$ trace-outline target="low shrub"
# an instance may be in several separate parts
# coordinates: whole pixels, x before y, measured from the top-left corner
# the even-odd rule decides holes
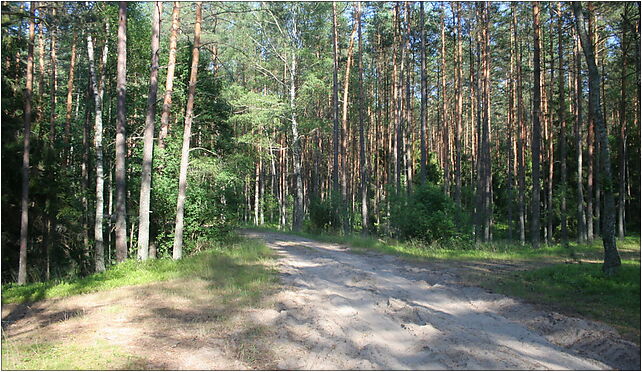
[[[391,201],[391,210],[390,223],[398,238],[405,240],[417,240],[428,243],[444,240],[459,239],[465,239],[469,236],[467,232],[468,221],[462,210],[456,206],[454,202],[435,185],[427,184],[416,187],[411,194],[395,195]]]
[[[342,206],[340,195],[334,195],[324,200],[315,197],[310,200],[309,211],[309,230],[314,232],[329,231],[338,231],[342,225],[342,217],[346,214]]]

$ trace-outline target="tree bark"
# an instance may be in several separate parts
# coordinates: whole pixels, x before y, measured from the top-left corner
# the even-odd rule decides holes
[[[582,85],[583,87],[581,72],[580,45],[579,36],[574,32],[574,51],[575,73],[575,109],[576,111],[574,124],[575,140],[575,144],[577,155],[576,159],[577,165],[577,206],[576,210],[578,222],[578,241],[583,244],[587,239],[587,224],[584,204],[583,179],[583,164],[582,133],[583,122],[582,111]]]
[[[540,169],[540,141],[541,129],[540,125],[541,107],[541,78],[540,55],[541,46],[540,39],[540,12],[539,3],[533,1],[533,16],[534,44],[533,65],[534,71],[533,90],[532,147],[532,183],[533,187],[531,212],[532,210],[531,225],[531,240],[533,248],[539,248],[540,240],[540,194],[541,190]]]
[[[82,234],[83,240],[83,256],[85,260],[83,263],[82,270],[83,274],[88,274],[90,271],[88,266],[89,250],[89,227],[90,219],[89,202],[87,196],[90,192],[89,187],[89,158],[90,147],[89,142],[91,113],[90,110],[90,101],[93,97],[92,83],[91,76],[90,76],[87,83],[85,111],[85,119],[83,124],[82,145],[82,159],[81,168],[82,190],[82,195],[81,200],[83,208]]]
[[[548,136],[545,141],[547,148],[546,157],[548,164],[547,186],[545,187],[547,198],[545,203],[546,207],[546,216],[547,226],[545,230],[546,234],[546,244],[552,244],[553,238],[553,188],[554,166],[555,162],[554,155],[554,144],[553,103],[554,69],[553,46],[553,36],[549,37],[549,53],[551,57],[550,62],[550,82],[548,92],[546,94],[546,84],[542,80],[543,97],[544,95],[543,113],[545,125],[545,132]]]
[[[165,148],[165,139],[168,135],[169,127],[169,120],[171,108],[173,89],[174,78],[176,63],[177,39],[179,26],[180,2],[175,1],[173,6],[172,17],[172,24],[169,42],[169,56],[167,68],[167,73],[161,120],[161,126],[158,141],[159,148]]]
[[[604,195],[604,226],[602,230],[602,237],[604,249],[604,260],[602,268],[603,272],[608,275],[614,274],[621,265],[620,257],[616,247],[615,232],[615,208],[613,190],[613,184],[609,151],[608,142],[603,114],[601,110],[600,99],[600,75],[595,62],[595,56],[592,45],[588,38],[584,22],[581,5],[580,3],[572,3],[575,16],[575,26],[580,37],[582,47],[588,67],[589,73],[589,108],[593,113],[593,117],[595,121],[598,140],[601,146],[600,152],[601,176]]]
[[[29,36],[27,60],[26,73],[26,83],[24,93],[24,118],[22,180],[21,211],[20,240],[18,274],[18,285],[26,284],[27,280],[27,247],[29,216],[29,189],[30,167],[30,143],[32,104],[33,76],[34,42],[35,36],[35,24],[33,18],[29,18]],[[31,2],[31,10],[35,9],[35,3]]]
[[[66,115],[64,136],[63,140],[65,145],[65,155],[64,159],[66,165],[69,161],[69,150],[68,146],[71,138],[71,126],[73,103],[74,77],[75,72],[76,54],[77,35],[77,31],[74,29],[73,34],[71,51],[69,73],[67,85]]]
[[[491,208],[492,192],[491,183],[490,130],[490,66],[489,68],[490,51],[488,31],[488,4],[482,2],[477,11],[479,20],[481,25],[481,29],[478,33],[479,44],[481,49],[481,60],[479,61],[481,77],[481,87],[478,87],[477,94],[482,96],[477,98],[478,108],[478,132],[479,138],[478,143],[479,151],[477,159],[478,176],[478,180],[476,200],[477,207],[476,216],[477,221],[476,236],[477,242],[491,240]]]
[[[626,98],[627,87],[626,76],[628,61],[628,33],[626,25],[628,18],[629,4],[625,4],[622,25],[622,36],[621,40],[622,46],[621,80],[620,93],[619,122],[620,120],[619,147],[619,186],[618,209],[617,215],[618,237],[623,240],[625,233],[625,205],[626,183],[626,139],[627,135]]]
[[[491,92],[490,87],[491,83],[490,70],[491,59],[489,29],[490,25],[489,14],[489,8],[490,4],[486,3],[483,8],[482,17],[483,22],[482,33],[483,43],[482,47],[483,69],[483,121],[482,126],[484,155],[483,156],[484,176],[484,228],[484,240],[489,242],[492,238],[492,233],[491,229],[492,219],[492,175],[490,147],[491,133],[490,125],[491,115],[490,109],[491,105]]]
[[[357,25],[355,21],[349,40],[349,44],[347,52],[347,60],[344,78],[342,110],[341,150],[341,180],[342,206],[344,210],[343,222],[344,232],[347,234],[350,230],[350,223],[348,203],[348,178],[350,177],[349,173],[348,154],[348,135],[349,137],[348,119],[349,88],[351,69],[353,58],[354,41],[357,30]]]
[[[50,110],[50,131],[49,136],[50,146],[53,147],[54,145],[56,134],[56,130],[55,126],[57,117],[56,112],[57,99],[56,95],[57,87],[57,72],[56,67],[57,63],[56,46],[56,34],[57,34],[55,26],[50,26],[50,33],[51,43],[50,47],[51,77]],[[56,17],[56,9],[55,6],[52,10],[52,17]]]
[[[139,204],[138,254],[139,260],[146,260],[149,256],[149,235],[152,171],[154,136],[154,129],[156,108],[158,81],[159,57],[160,33],[160,28],[162,9],[162,2],[155,2],[153,8],[152,23],[151,46],[151,60],[150,83],[147,104],[147,110],[144,133],[143,158],[141,173],[141,182]]]
[[[395,187],[395,193],[400,193],[401,186],[400,175],[399,142],[399,138],[398,134],[401,123],[401,104],[400,89],[399,64],[398,51],[400,44],[400,15],[398,2],[396,2],[394,8],[393,28],[394,28],[393,34],[392,67],[392,87],[391,85],[393,99],[391,103],[394,108],[394,129],[390,131],[391,141],[391,149],[393,162],[390,166],[393,174],[393,180]]]
[[[517,120],[518,124],[517,143],[518,175],[518,218],[520,241],[523,246],[526,241],[525,229],[526,225],[525,188],[525,162],[526,130],[524,121],[523,98],[522,73],[522,44],[518,37],[517,26],[518,28],[517,15],[514,3],[510,3],[513,9],[512,18],[514,37],[517,44],[517,50],[518,54],[517,63],[517,77],[516,82],[517,104]]]
[[[559,110],[558,115],[560,123],[559,149],[560,153],[560,168],[561,178],[560,183],[561,203],[560,207],[561,239],[564,245],[568,245],[568,232],[566,214],[567,202],[566,204],[567,182],[567,171],[566,154],[567,156],[566,143],[567,138],[566,129],[566,104],[564,88],[563,59],[563,26],[561,2],[557,2],[557,8],[558,18],[557,22],[558,34],[558,80],[559,102]]]
[[[297,66],[296,50],[292,50],[291,55],[290,80],[290,103],[291,117],[292,143],[293,165],[295,185],[295,193],[293,215],[293,230],[300,231],[302,227],[304,215],[303,204],[304,200],[303,189],[303,185],[301,171],[302,156],[301,151],[301,143],[298,131],[298,126],[296,110],[296,88]],[[296,35],[296,23],[294,21],[295,28]]]
[[[108,51],[108,41],[105,42],[102,57],[102,65],[100,83],[97,83],[97,80],[94,65],[94,52],[91,34],[87,35],[87,46],[91,83],[95,104],[94,137],[96,176],[96,194],[95,217],[94,231],[95,249],[94,255],[96,272],[101,272],[105,270],[103,239],[104,189],[103,158],[103,151],[102,136],[103,132],[102,113],[103,90],[104,84],[104,67],[106,63]],[[108,34],[110,24],[106,24],[106,34]]]
[[[193,119],[193,111],[196,88],[198,70],[202,15],[202,2],[196,2],[196,16],[194,30],[194,41],[192,51],[192,61],[190,75],[187,104],[186,108],[184,129],[179,178],[179,185],[174,239],[173,248],[173,259],[177,260],[182,257],[183,236],[184,224],[184,210],[186,195],[188,166],[191,134],[191,130]]]
[[[454,139],[455,145],[455,163],[454,167],[455,175],[455,192],[454,198],[457,205],[461,208],[461,189],[462,185],[461,174],[461,164],[462,150],[461,141],[463,116],[462,107],[462,84],[461,80],[462,58],[461,24],[461,4],[457,1],[455,11],[457,20],[456,35],[455,62],[455,97],[456,103],[455,110],[455,135]]]
[[[515,209],[514,196],[514,184],[517,177],[515,159],[516,161],[516,148],[514,148],[515,138],[515,106],[516,102],[515,95],[515,49],[516,40],[515,36],[516,32],[515,27],[516,25],[513,21],[513,17],[511,17],[510,31],[509,54],[510,64],[508,80],[509,89],[508,122],[508,145],[510,149],[508,156],[508,178],[507,182],[508,194],[508,203],[507,207],[508,221],[508,240],[513,240],[514,218],[513,214]],[[511,6],[511,12],[513,16],[515,11],[513,3]]]
[[[38,25],[38,60],[39,68],[38,91],[38,104],[37,111],[41,111],[37,115],[37,120],[39,120],[42,113],[42,106],[44,98],[44,93],[45,85],[44,81],[46,72],[45,71],[45,63],[44,59],[45,51],[44,32],[43,30],[44,22],[40,22]],[[38,8],[38,2],[32,2],[32,7],[34,11]],[[43,17],[42,16],[42,10],[38,10],[39,16]]]
[[[368,176],[368,166],[365,152],[366,150],[366,140],[364,132],[364,88],[363,82],[362,43],[361,16],[361,4],[359,1],[357,4],[358,46],[358,60],[359,82],[359,102],[360,154],[361,196],[362,231],[363,234],[368,234],[369,229],[368,216],[368,198],[367,194]]]
[[[333,2],[333,90],[332,94],[333,126],[333,166],[332,171],[333,189],[334,197],[338,197],[340,189],[339,188],[339,139],[340,135],[339,118],[338,82],[338,71],[339,67],[338,56],[338,36],[337,23],[336,2]]]
[[[126,50],[127,2],[121,1],[119,5],[118,45],[117,72],[117,94],[118,98],[117,105],[116,139],[115,146],[116,151],[115,160],[116,207],[115,240],[116,262],[123,262],[127,257],[127,234],[126,211],[126,98]]]
[[[255,166],[255,171],[254,194],[254,225],[257,226],[259,225],[259,221],[260,199],[260,174],[261,170],[260,165],[260,160],[257,159]],[[260,157],[260,152],[258,152],[258,156]]]
[[[440,87],[439,93],[440,105],[440,121],[439,125],[442,132],[443,143],[442,150],[443,154],[442,158],[444,173],[444,190],[446,194],[450,194],[450,169],[449,136],[449,132],[447,116],[446,87],[446,74],[445,45],[445,6],[443,2],[441,5],[440,18],[441,29],[440,46],[440,50],[441,72],[439,81]]]
[[[424,2],[420,2],[420,27],[421,49],[420,53],[421,59],[421,101],[420,106],[421,138],[421,181],[422,185],[425,185],[427,181],[427,164],[426,131],[426,123],[427,89],[426,72],[425,74],[426,66],[425,28],[424,25],[425,21]]]

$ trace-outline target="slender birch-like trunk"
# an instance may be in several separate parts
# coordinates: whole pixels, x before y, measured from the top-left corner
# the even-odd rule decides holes
[[[152,18],[151,58],[150,84],[147,102],[147,110],[145,123],[143,153],[143,160],[141,174],[141,183],[139,203],[138,255],[139,260],[146,260],[149,256],[149,236],[151,193],[152,173],[154,134],[158,81],[159,57],[160,33],[160,28],[162,9],[162,2],[154,2]]]
[[[194,41],[192,51],[192,61],[190,75],[187,104],[186,109],[181,156],[179,179],[179,185],[174,239],[173,248],[173,259],[177,260],[182,257],[183,236],[184,224],[184,209],[186,196],[187,182],[187,176],[189,156],[191,131],[193,119],[193,110],[197,79],[200,47],[200,43],[202,16],[202,2],[196,2],[196,16],[194,30]]]

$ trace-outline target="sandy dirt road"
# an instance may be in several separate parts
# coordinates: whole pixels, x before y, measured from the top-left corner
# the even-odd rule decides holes
[[[275,330],[269,346],[276,358],[276,367],[284,369],[384,369],[388,370],[411,369],[433,370],[450,369],[492,370],[497,369],[572,369],[576,370],[605,369],[640,369],[640,347],[621,339],[617,333],[604,325],[537,310],[531,306],[503,296],[489,293],[480,288],[458,285],[453,272],[429,263],[413,264],[391,256],[376,254],[351,254],[348,247],[281,234],[250,231],[243,231],[247,236],[264,240],[267,245],[279,253],[278,267],[285,287],[277,296],[275,309],[261,310],[254,313],[253,320]]]
[[[67,350],[73,346],[97,358],[96,345],[103,345],[102,351],[119,350],[108,365],[108,369],[194,370],[295,369],[366,369],[405,370],[472,369],[476,370],[519,369],[640,369],[640,347],[624,340],[612,328],[589,321],[540,310],[504,296],[488,293],[480,288],[462,285],[458,271],[466,268],[428,262],[414,263],[379,254],[353,254],[347,247],[313,241],[290,235],[245,231],[245,235],[262,240],[278,253],[278,259],[264,264],[277,266],[282,285],[264,296],[260,303],[250,306],[222,300],[222,288],[213,288],[210,280],[186,278],[113,289],[89,294],[2,306],[3,347],[46,343]]]

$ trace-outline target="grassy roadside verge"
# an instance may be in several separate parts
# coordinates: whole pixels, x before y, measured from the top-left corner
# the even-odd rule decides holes
[[[127,315],[141,318],[123,328],[130,327],[158,335],[160,344],[155,344],[159,350],[166,348],[162,340],[178,340],[177,344],[197,350],[212,339],[226,339],[239,360],[258,369],[270,360],[268,354],[254,355],[245,350],[259,350],[266,336],[254,329],[252,324],[240,322],[234,317],[245,309],[265,306],[266,296],[278,288],[278,278],[270,262],[275,255],[262,241],[237,237],[224,243],[214,244],[210,249],[178,261],[167,259],[151,260],[144,263],[132,261],[111,268],[104,273],[62,283],[35,283],[23,286],[8,286],[2,289],[2,302],[10,314],[13,308],[29,307],[35,309],[14,329],[4,330],[4,318],[2,337],[2,369],[19,370],[139,370],[157,366],[158,351],[152,350],[148,353],[136,353],[120,342],[110,341],[101,336],[101,331],[115,326],[112,335],[118,335],[119,323],[112,320]],[[71,310],[69,317],[55,318],[61,309],[75,308],[63,297],[98,292],[110,305],[76,313]],[[151,286],[127,288],[106,292],[102,291],[146,283]],[[136,295],[124,295],[128,300],[123,300],[123,293],[146,293],[136,300]],[[40,299],[55,299],[51,303],[33,302]],[[41,327],[30,328],[31,322],[40,322]],[[73,336],[66,335],[62,329],[72,332]],[[138,313],[139,306],[148,312]]]
[[[530,303],[545,306],[558,312],[573,316],[578,316],[603,322],[617,329],[624,338],[640,345],[640,262],[626,260],[623,264],[618,273],[611,277],[605,277],[601,271],[601,263],[567,264],[555,264],[530,270],[483,274],[478,273],[470,275],[468,280],[477,282],[483,287],[496,292],[523,299]]]
[[[223,243],[216,243],[210,249],[177,261],[168,258],[152,260],[142,262],[132,259],[115,266],[111,267],[104,272],[68,281],[54,281],[34,283],[20,286],[12,284],[4,285],[2,289],[2,304],[29,302],[51,298],[58,298],[107,290],[125,286],[136,285],[187,277],[200,277],[217,282],[224,286],[231,286],[242,292],[247,289],[248,283],[256,282],[269,281],[272,275],[265,269],[254,266],[252,271],[245,268],[249,265],[271,259],[273,255],[272,251],[259,241],[235,237]]]
[[[565,262],[597,262],[601,261],[603,252],[601,240],[597,239],[590,243],[582,244],[575,242],[570,242],[568,248],[561,244],[545,245],[535,250],[528,245],[522,246],[514,242],[498,241],[489,243],[477,244],[466,242],[438,242],[428,245],[418,242],[400,242],[395,239],[356,235],[337,235],[325,233],[318,233],[298,232],[287,230],[280,230],[273,227],[260,227],[249,226],[245,228],[261,231],[280,233],[285,233],[324,242],[349,245],[357,251],[375,251],[387,254],[399,256],[413,260],[463,260],[467,261],[486,260],[509,261],[543,261],[547,263]],[[627,236],[622,240],[618,240],[618,249],[624,260],[640,261],[640,236]]]
[[[2,361],[3,369],[10,370],[106,370],[110,369],[133,370],[145,369],[144,364],[135,356],[124,352],[117,347],[110,345],[103,341],[91,346],[79,345],[73,343],[59,344],[47,343],[15,344],[2,340]]]
[[[379,239],[371,237],[287,232],[303,237],[326,242],[349,245],[357,252],[374,251],[397,256],[413,261],[427,261],[436,262],[447,267],[464,268],[458,271],[465,283],[486,288],[494,292],[516,297],[570,316],[579,316],[603,322],[617,329],[623,337],[640,345],[640,236],[630,236],[618,241],[618,249],[623,260],[620,272],[613,277],[605,277],[600,269],[603,252],[601,240],[597,239],[590,243],[580,245],[572,241],[568,247],[558,244],[535,249],[510,242],[495,242],[474,246],[463,242],[460,246],[456,243],[424,245],[418,243]],[[265,231],[280,232],[272,228],[261,228]]]

